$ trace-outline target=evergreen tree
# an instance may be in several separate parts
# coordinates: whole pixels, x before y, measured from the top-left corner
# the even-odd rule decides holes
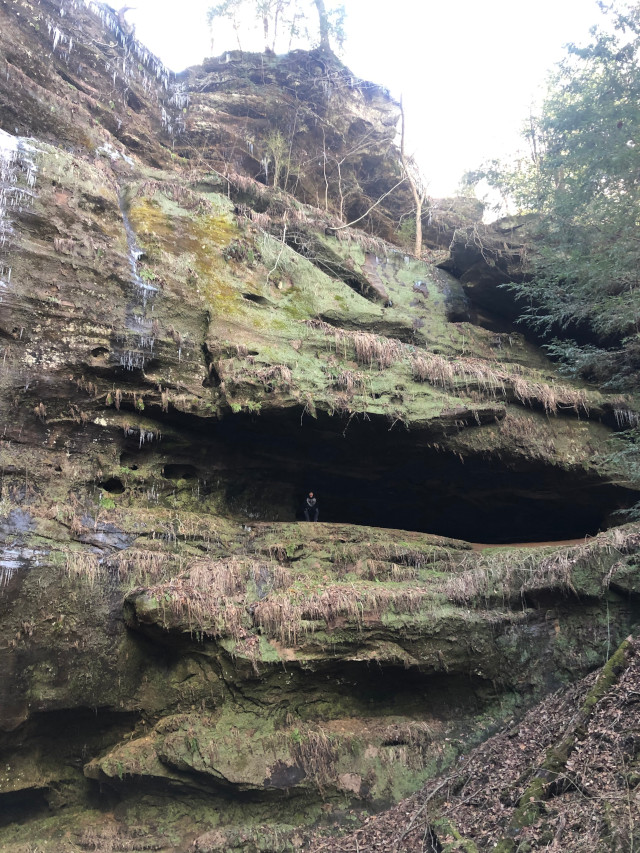
[[[585,48],[571,45],[552,78],[539,116],[532,118],[526,132],[531,155],[509,166],[495,162],[468,177],[472,183],[483,177],[516,203],[522,212],[534,212],[538,221],[532,280],[513,287],[530,306],[523,319],[543,331],[582,328],[591,335],[596,346],[578,346],[574,341],[554,340],[549,350],[589,378],[605,380],[618,387],[628,386],[640,370],[640,115],[640,3],[599,4],[606,17],[602,25],[592,28],[591,41]]]

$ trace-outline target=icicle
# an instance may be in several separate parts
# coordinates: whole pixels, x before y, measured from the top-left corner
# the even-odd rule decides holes
[[[0,248],[5,250],[13,232],[14,234],[9,211],[22,211],[27,202],[35,196],[34,190],[38,171],[34,159],[35,149],[20,139],[0,130]],[[7,277],[2,283],[6,289],[10,282],[12,268],[1,265],[2,275],[8,269]]]
[[[637,426],[640,422],[640,416],[639,414],[628,409],[614,409],[614,415],[617,426],[627,428]]]

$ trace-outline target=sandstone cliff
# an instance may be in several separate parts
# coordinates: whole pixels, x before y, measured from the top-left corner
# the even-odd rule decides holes
[[[285,850],[305,845],[300,826],[350,823],[413,792],[539,698],[597,668],[637,622],[637,528],[604,531],[638,496],[607,455],[612,430],[637,418],[631,400],[563,380],[536,347],[494,310],[495,283],[516,270],[517,244],[493,232],[499,270],[474,237],[481,212],[465,200],[433,204],[424,260],[407,254],[400,221],[411,210],[395,144],[398,109],[384,89],[357,79],[333,57],[311,51],[280,57],[230,53],[176,76],[120,27],[116,13],[95,1],[2,0],[0,11],[0,395],[1,438],[0,691],[2,850],[93,850]],[[310,488],[321,498],[321,523],[300,524],[300,504]],[[555,547],[482,549],[469,543],[500,544],[578,539]],[[482,299],[471,293],[472,267],[484,283]]]

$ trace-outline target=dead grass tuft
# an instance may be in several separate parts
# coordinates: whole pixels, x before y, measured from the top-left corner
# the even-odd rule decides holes
[[[386,564],[395,564],[398,568],[403,567],[418,570],[443,562],[449,564],[451,560],[450,551],[436,546],[428,547],[423,550],[392,543],[374,543],[369,545],[367,551],[368,559]],[[341,566],[355,566],[361,561],[364,549],[361,543],[353,546],[345,545],[336,550],[335,559],[337,564]]]
[[[366,620],[378,621],[383,613],[393,611],[397,613],[413,613],[418,611],[424,602],[426,590],[419,588],[387,588],[376,584],[369,587],[335,584],[320,592],[296,590],[288,590],[286,594],[272,595],[257,604],[254,610],[254,622],[269,636],[289,645],[296,645],[304,634],[313,632],[318,628],[312,623],[319,622],[330,628],[340,621],[345,620],[362,628]]]
[[[335,388],[344,391],[349,395],[353,395],[358,391],[363,389],[365,385],[365,378],[363,374],[355,371],[344,369],[336,376],[333,383]]]
[[[494,602],[515,603],[527,594],[536,590],[547,589],[559,590],[577,595],[572,579],[572,570],[577,560],[571,554],[572,549],[564,549],[560,552],[542,559],[535,553],[512,553],[498,554],[485,558],[473,555],[478,562],[473,568],[456,573],[445,582],[444,592],[452,602],[467,605],[488,605]],[[462,564],[470,558],[466,556]]]
[[[74,578],[80,578],[89,583],[90,586],[94,586],[101,573],[101,564],[99,558],[94,552],[85,550],[70,550],[66,552],[66,570],[69,577]]]
[[[400,361],[408,360],[414,381],[426,382],[449,393],[457,393],[461,391],[478,399],[512,399],[524,405],[539,406],[548,414],[557,414],[559,410],[571,409],[579,414],[581,410],[588,415],[588,399],[585,390],[526,379],[521,375],[522,368],[514,365],[509,371],[476,358],[465,358],[449,360],[442,356],[415,348],[393,338],[387,338],[367,332],[344,330],[320,320],[307,320],[305,325],[326,335],[334,337],[336,348],[342,347],[346,356],[349,347],[353,348],[356,360],[363,364],[383,370]]]
[[[124,827],[113,824],[108,824],[103,826],[87,828],[81,832],[77,843],[82,849],[99,853],[126,853],[130,851],[156,851],[165,849],[165,841],[149,837],[148,828]]]
[[[374,559],[359,560],[354,566],[349,567],[350,572],[359,578],[374,581],[389,581],[395,583],[400,583],[415,580],[418,576],[418,571],[416,567],[412,566],[403,566],[392,563]]]
[[[115,570],[121,582],[130,581],[139,584],[157,581],[169,564],[173,564],[174,560],[172,555],[162,551],[128,548],[110,557],[107,563],[108,567]]]
[[[184,572],[167,582],[149,588],[149,594],[161,601],[167,602],[172,616],[179,620],[185,620],[191,630],[217,637],[228,636],[236,640],[247,639],[252,624],[250,616],[256,602],[273,592],[290,586],[292,578],[288,569],[272,563],[230,558],[216,561],[196,560]]]
[[[339,242],[356,243],[364,252],[386,258],[390,251],[397,250],[380,238],[371,236],[355,228],[340,228],[334,233]]]
[[[308,778],[314,782],[321,794],[327,785],[335,781],[336,767],[339,755],[337,745],[331,735],[321,729],[308,730],[298,735],[293,744],[291,752],[295,761],[305,772]]]
[[[640,547],[640,530],[633,528],[614,528],[583,544],[565,548],[541,555],[535,551],[515,553],[511,551],[485,556],[474,554],[465,554],[459,566],[462,570],[449,577],[444,584],[444,591],[450,600],[459,604],[479,606],[497,601],[512,604],[538,590],[556,590],[577,595],[575,576],[576,570],[606,564],[599,558],[616,553],[622,555],[634,552]],[[617,570],[619,562],[605,572],[603,567],[602,586],[606,588]],[[476,563],[468,568],[464,567],[470,563]]]
[[[381,337],[372,333],[364,332],[355,332],[352,337],[356,358],[360,362],[371,366],[376,365],[381,370],[389,367],[403,357],[405,353],[405,345],[395,339]]]
[[[278,388],[286,389],[291,387],[292,383],[292,373],[289,367],[283,364],[277,364],[257,370],[256,374],[258,378],[265,386],[271,390]]]
[[[56,253],[68,255],[75,255],[76,241],[72,238],[66,238],[54,237],[54,249]]]
[[[271,559],[279,563],[284,563],[288,561],[289,557],[286,546],[281,543],[275,543],[267,547],[266,551]]]

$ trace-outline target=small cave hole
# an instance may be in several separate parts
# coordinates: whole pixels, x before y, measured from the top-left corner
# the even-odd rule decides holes
[[[111,477],[106,480],[99,483],[100,488],[111,494],[120,494],[124,493],[125,489],[123,482],[119,478],[115,477]]]
[[[48,812],[48,806],[45,789],[31,789],[33,790],[2,793],[0,797],[0,827],[5,827],[13,824],[17,825],[44,815]]]
[[[221,377],[215,366],[214,362],[211,359],[206,346],[203,346],[205,361],[208,365],[208,375],[204,378],[202,383],[203,387],[218,387],[221,383]]]
[[[258,294],[248,293],[243,293],[242,296],[245,300],[261,305],[266,306],[272,306],[272,303],[266,298]]]
[[[197,470],[194,466],[186,464],[166,464],[163,469],[162,474],[163,477],[170,480],[184,480],[197,479]]]
[[[138,113],[142,111],[144,106],[138,97],[129,89],[126,97],[127,101],[127,105],[136,112]]]
[[[91,356],[94,358],[102,358],[109,355],[109,350],[105,347],[101,346],[95,348],[91,350]]]

